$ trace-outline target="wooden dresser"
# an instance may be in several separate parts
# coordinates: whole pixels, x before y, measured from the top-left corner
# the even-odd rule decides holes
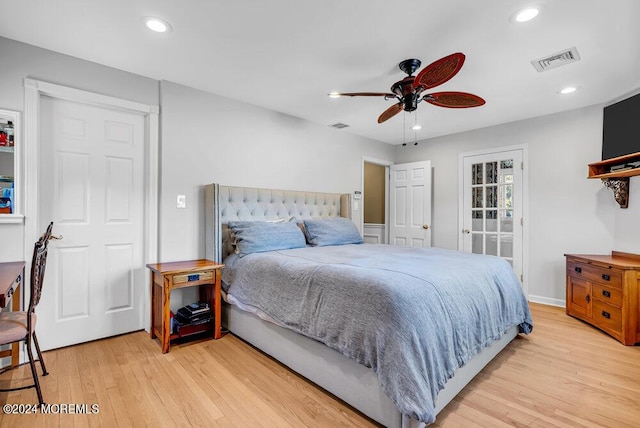
[[[640,255],[614,251],[609,255],[596,255],[566,254],[566,313],[591,324],[607,333],[626,345],[633,345],[640,342]]]

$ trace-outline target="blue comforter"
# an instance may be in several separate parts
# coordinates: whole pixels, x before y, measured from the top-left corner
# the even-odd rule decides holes
[[[434,405],[437,395],[456,369],[464,365],[474,355],[500,337],[510,327],[518,325],[521,331],[528,334],[533,329],[528,304],[511,266],[501,258],[433,248],[419,248],[368,244],[325,247],[313,247],[227,257],[222,278],[228,295],[244,307],[271,318],[274,322],[319,341],[366,366],[374,368],[383,389],[403,414],[427,423],[435,421]]]

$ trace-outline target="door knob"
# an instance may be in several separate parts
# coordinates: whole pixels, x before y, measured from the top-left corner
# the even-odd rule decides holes
[[[470,232],[470,230],[468,229],[463,229],[462,232],[466,234],[469,234]]]
[[[429,229],[429,226],[427,224],[423,224],[422,228],[425,230]]]

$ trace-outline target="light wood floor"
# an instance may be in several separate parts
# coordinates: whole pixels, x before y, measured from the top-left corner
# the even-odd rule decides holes
[[[0,415],[0,427],[60,426],[69,427],[161,426],[254,427],[371,427],[375,424],[351,408],[230,334],[218,341],[206,341],[173,347],[169,354],[161,354],[159,344],[143,331],[44,353],[50,375],[41,379],[45,401],[51,403],[99,404],[99,413],[91,415]],[[438,417],[434,427],[512,426],[551,427],[636,427],[640,426],[640,347],[626,347],[595,329],[564,314],[563,308],[531,304],[535,326],[532,335],[517,338],[471,382]],[[0,403],[34,403],[36,399],[34,388],[18,392],[0,393]],[[24,366],[2,376],[0,387],[7,387],[9,377],[15,382],[30,380],[28,367]]]

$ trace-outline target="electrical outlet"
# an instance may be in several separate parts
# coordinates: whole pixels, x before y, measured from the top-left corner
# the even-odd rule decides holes
[[[177,195],[177,208],[186,208],[186,195]]]

